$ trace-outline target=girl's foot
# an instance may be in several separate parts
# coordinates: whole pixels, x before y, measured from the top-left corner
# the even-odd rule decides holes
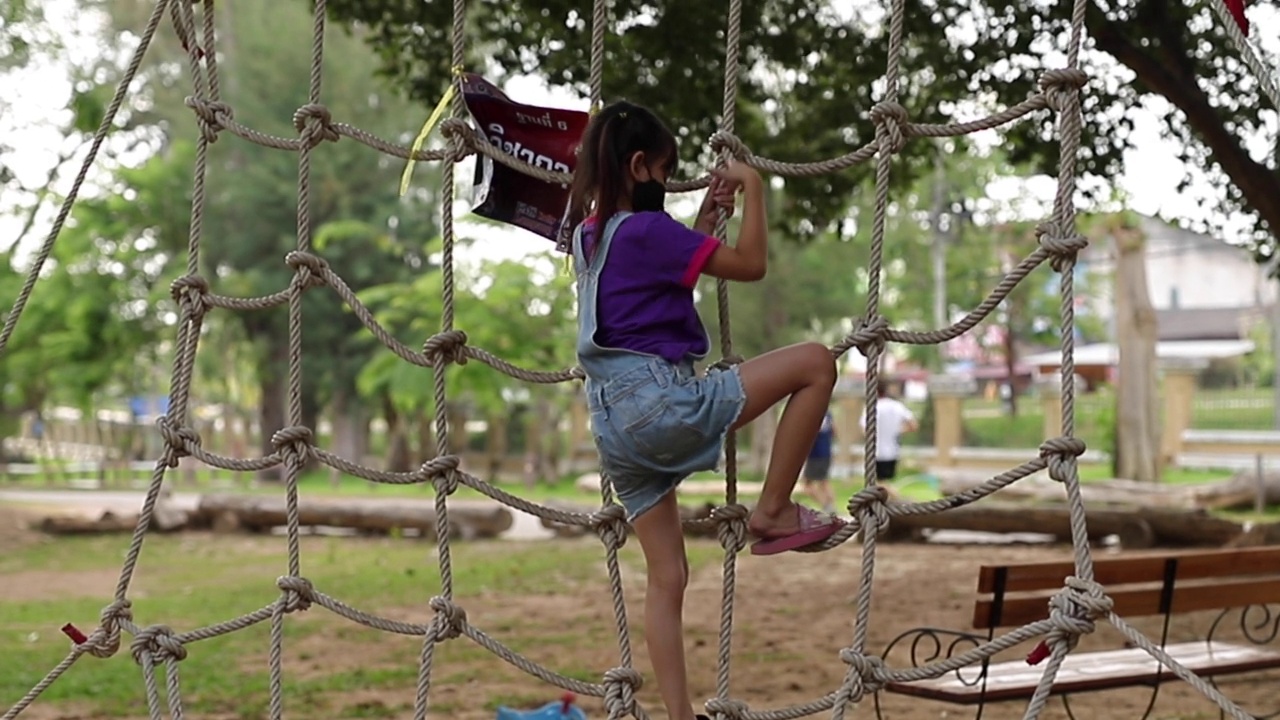
[[[757,510],[748,521],[748,531],[762,540],[751,545],[752,555],[771,555],[808,546],[825,540],[842,528],[846,523],[835,516],[823,514],[793,502],[789,507],[776,517],[769,517]]]

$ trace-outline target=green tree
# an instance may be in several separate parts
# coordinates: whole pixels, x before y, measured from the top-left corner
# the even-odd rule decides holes
[[[319,145],[312,153],[309,203],[314,248],[355,289],[432,271],[421,244],[435,233],[436,195],[418,188],[403,200],[397,196],[400,164],[359,143],[347,140]],[[252,297],[275,293],[288,287],[294,272],[283,259],[295,247],[297,232],[298,157],[292,152],[260,148],[224,131],[210,149],[200,270],[221,294]],[[235,121],[258,132],[284,137],[296,136],[293,113],[306,102],[311,43],[279,40],[309,36],[311,15],[301,3],[226,3],[217,6],[220,97],[234,112]],[[357,376],[376,346],[359,335],[359,323],[331,290],[309,289],[304,298],[303,424],[314,428],[325,406],[343,418],[339,429],[360,435],[337,440],[340,446],[362,449],[368,413],[354,409]],[[378,61],[356,33],[331,32],[326,39],[323,101],[335,117],[386,137],[408,138],[411,107],[392,90],[372,81]],[[186,99],[192,92],[185,51],[173,33],[159,34],[139,75],[143,93],[131,108],[125,130],[146,139],[158,151],[191,142],[198,130]],[[283,308],[227,315],[238,327],[227,332],[249,344],[258,387],[256,393],[263,451],[269,452],[272,432],[285,424],[288,343],[287,310]],[[153,4],[139,0],[100,0],[112,19],[111,34],[118,35],[139,28]],[[182,160],[186,175],[168,185],[169,194],[190,197],[192,160],[189,151]],[[429,186],[435,170],[420,167],[417,176]],[[165,228],[185,241],[186,227]],[[188,212],[175,203],[174,212]]]
[[[456,274],[455,325],[468,333],[468,344],[482,348],[519,367],[539,370],[568,367],[574,363],[572,275],[545,256],[527,261],[489,260],[461,266]],[[528,480],[555,475],[560,453],[559,434],[546,428],[557,428],[570,396],[562,385],[544,385],[519,381],[475,361],[446,375],[451,427],[462,428],[473,414],[489,422],[490,472],[507,448],[506,439],[523,431],[511,423],[527,411],[535,418],[523,440],[533,473]],[[360,391],[394,408],[397,415],[413,419],[419,429],[419,455],[425,459],[436,454],[431,431],[434,391],[429,369],[409,365],[388,352],[371,357],[360,376]],[[369,288],[360,297],[375,311],[380,322],[400,338],[429,338],[439,330],[441,288],[438,273]],[[392,425],[393,463],[405,468],[410,461],[408,422]],[[466,434],[459,432],[452,436],[451,453],[467,449]],[[461,249],[474,241],[459,238]]]
[[[1093,76],[1085,92],[1087,120],[1081,156],[1085,173],[1105,180],[1119,173],[1124,151],[1130,144],[1130,109],[1150,103],[1171,105],[1173,112],[1161,113],[1192,166],[1209,169],[1215,189],[1200,201],[1252,213],[1258,220],[1253,238],[1262,254],[1269,254],[1280,222],[1280,170],[1250,154],[1246,138],[1261,135],[1275,144],[1275,129],[1263,121],[1274,110],[1252,82],[1244,82],[1234,48],[1205,2],[1171,3],[1166,0],[1119,0],[1107,3],[1088,2],[1085,66]],[[753,71],[742,73],[737,132],[756,153],[786,159],[816,159],[841,155],[872,137],[867,113],[880,95],[871,91],[884,73],[886,44],[881,13],[857,10],[852,18],[839,17],[825,0],[742,0],[742,56]],[[972,118],[974,98],[985,108],[1014,105],[1034,90],[1041,70],[1058,66],[1071,12],[1071,2],[1019,2],[1012,0],[941,0],[926,7],[907,4],[902,103],[912,118],[933,123]],[[660,108],[681,131],[688,159],[700,156],[720,114],[726,3],[676,0],[615,0],[606,41],[605,97],[628,97]],[[585,0],[516,0],[508,3],[469,3],[469,63],[478,70],[486,57],[503,72],[533,74],[585,91],[589,68],[590,3]],[[449,72],[451,4],[410,0],[331,0],[329,7],[336,18],[368,26],[386,71],[420,100],[437,98]],[[857,173],[791,182],[799,189],[791,221],[811,223],[818,230],[839,211]],[[1057,146],[1052,115],[1011,126],[1006,144],[1010,160],[1056,174]],[[929,167],[927,144],[909,142],[900,179]],[[692,28],[704,30],[699,41],[689,42]]]

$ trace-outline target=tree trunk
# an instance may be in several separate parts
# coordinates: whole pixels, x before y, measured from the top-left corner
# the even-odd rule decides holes
[[[566,455],[566,438],[561,426],[566,414],[566,408],[550,398],[547,402],[548,413],[547,421],[550,432],[545,448],[544,456],[544,466],[546,470],[546,476],[554,481],[562,476],[562,462]]]
[[[409,472],[413,470],[412,457],[401,414],[396,409],[389,396],[383,395],[383,416],[387,425],[388,441],[388,457],[387,462],[388,470],[392,472]]]
[[[287,348],[283,342],[268,338],[269,354],[267,361],[260,366],[259,431],[259,444],[264,455],[269,455],[275,451],[272,439],[274,433],[286,426],[287,363],[286,358]],[[278,481],[283,479],[283,467],[279,465],[259,471],[258,478],[264,481]]]
[[[452,401],[447,404],[447,421],[448,439],[447,448],[449,453],[461,456],[468,449],[468,440],[466,426],[469,415],[466,405],[461,401]]]
[[[1145,240],[1139,231],[1120,228],[1113,233],[1117,259],[1115,275],[1117,334],[1119,357],[1119,376],[1117,384],[1117,433],[1115,473],[1118,477],[1146,482],[1159,482],[1161,472],[1159,453],[1160,434],[1156,356],[1157,326],[1155,312],[1149,299],[1145,263]]]
[[[527,440],[524,467],[524,482],[526,486],[532,488],[543,478],[544,473],[543,446],[545,441],[547,416],[547,403],[540,393],[534,392],[532,396],[533,411],[529,417],[526,436]]]
[[[496,483],[504,459],[507,453],[507,418],[504,410],[490,414],[486,436],[486,458],[487,482]]]
[[[302,386],[303,397],[302,395],[300,425],[311,429],[313,433],[313,442],[319,443],[319,420],[322,409],[316,399],[317,394],[313,383],[304,382]],[[314,457],[309,456],[301,471],[306,472],[317,470],[321,467],[321,463]]]
[[[1006,385],[1009,395],[1006,403],[1010,418],[1016,418],[1018,413],[1016,382],[1016,367],[1015,300],[1011,297],[1006,300],[1007,306],[1004,346],[1004,351],[1006,371]]]
[[[437,449],[435,437],[433,416],[424,410],[420,410],[417,415],[416,420],[418,455],[419,462],[426,462],[437,457]]]
[[[368,419],[364,406],[358,402],[353,402],[351,394],[345,389],[340,388],[335,393],[332,404],[333,450],[338,455],[356,463],[362,463],[368,449]],[[340,477],[339,471],[331,470],[335,485]]]

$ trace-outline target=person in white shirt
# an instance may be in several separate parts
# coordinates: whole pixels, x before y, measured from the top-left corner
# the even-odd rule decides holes
[[[882,480],[891,480],[895,477],[900,450],[900,438],[902,434],[916,430],[918,426],[917,420],[907,406],[898,400],[889,396],[886,388],[883,384],[878,387],[878,396],[876,420],[877,430],[876,459],[877,479]],[[865,434],[866,428],[866,413],[861,416],[860,425]]]

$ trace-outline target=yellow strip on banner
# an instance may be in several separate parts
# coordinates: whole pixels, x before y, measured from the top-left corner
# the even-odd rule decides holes
[[[412,146],[411,155],[402,174],[400,189],[400,196],[404,196],[407,191],[416,160],[413,156],[417,154],[449,105],[455,93],[456,84],[451,80],[446,91],[437,105],[422,127]],[[453,75],[457,76],[461,74],[460,70],[455,68]]]

